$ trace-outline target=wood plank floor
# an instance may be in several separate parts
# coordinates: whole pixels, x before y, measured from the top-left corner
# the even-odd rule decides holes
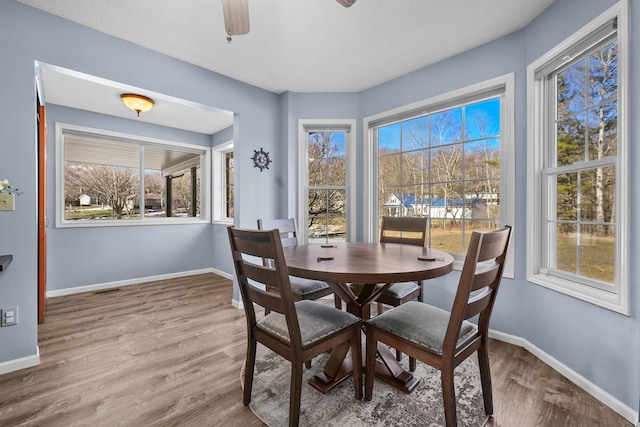
[[[0,376],[0,426],[237,426],[250,427],[263,425],[242,402],[239,373],[245,352],[245,321],[243,312],[231,307],[231,281],[211,273],[126,287],[113,291],[79,294],[48,299],[47,320],[39,329],[41,365]],[[493,340],[491,355],[496,414],[487,425],[504,427],[551,426],[632,426],[626,421],[523,349]]]

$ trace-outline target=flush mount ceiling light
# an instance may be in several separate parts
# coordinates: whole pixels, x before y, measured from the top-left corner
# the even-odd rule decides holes
[[[249,33],[249,23],[248,0],[222,0],[225,26],[225,30],[227,34],[227,40],[230,44],[232,35],[241,35]]]
[[[341,5],[345,7],[349,7],[353,5],[354,4],[356,0],[337,0],[337,2],[341,4]]]
[[[146,112],[150,110],[154,105],[154,101],[152,99],[142,95],[129,93],[124,93],[126,94],[121,94],[121,99],[126,106],[132,110],[137,112],[137,116],[139,117],[141,112]]]

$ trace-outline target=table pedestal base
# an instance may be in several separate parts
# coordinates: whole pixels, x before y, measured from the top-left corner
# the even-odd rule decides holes
[[[376,377],[406,393],[411,393],[419,383],[419,379],[415,377],[409,372],[403,370],[388,347],[378,342],[377,357],[375,368]],[[349,352],[337,351],[334,349],[331,354],[330,358],[325,367],[324,371],[316,375],[307,383],[322,393],[327,393],[352,375],[353,370],[352,359]],[[363,357],[362,366],[365,368],[366,352],[363,347],[362,355]],[[336,360],[342,360],[342,363],[338,366]]]

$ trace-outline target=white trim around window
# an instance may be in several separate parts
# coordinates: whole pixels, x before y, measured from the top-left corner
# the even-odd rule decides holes
[[[55,126],[56,138],[55,144],[56,176],[55,188],[56,228],[72,228],[95,227],[128,226],[210,223],[210,201],[211,163],[211,148],[207,147],[186,143],[117,132],[57,122]],[[200,184],[199,188],[200,206],[199,215],[194,217],[156,217],[142,214],[140,219],[121,220],[115,219],[107,219],[96,221],[65,220],[65,189],[64,185],[65,163],[65,134],[76,135],[86,135],[89,139],[103,138],[109,141],[115,141],[119,144],[130,144],[134,147],[139,147],[140,153],[143,153],[143,147],[159,150],[171,150],[199,155],[199,159],[193,159],[179,165],[184,168],[199,166],[200,172]],[[142,171],[144,162],[142,155],[138,169]],[[140,192],[144,191],[142,181],[140,187]],[[100,153],[95,153],[93,157],[100,156]],[[175,167],[171,169],[176,173]]]
[[[624,0],[609,9],[532,63],[527,68],[527,119],[528,127],[527,144],[528,148],[527,195],[527,280],[536,284],[625,315],[630,315],[630,249],[629,160],[628,120],[629,94],[628,90],[629,68],[628,3]],[[617,156],[591,162],[597,167],[611,164],[616,168],[615,217],[615,283],[608,289],[594,284],[587,278],[580,278],[547,269],[549,245],[545,236],[545,223],[553,203],[549,188],[549,178],[543,173],[552,156],[547,152],[550,135],[549,126],[555,127],[554,123],[548,124],[554,117],[549,110],[552,95],[545,80],[563,65],[560,61],[570,61],[574,57],[566,52],[589,51],[585,41],[591,42],[611,22],[618,23],[612,27],[617,31],[618,56],[617,61],[617,99],[618,103]],[[574,168],[579,168],[582,162],[578,162]],[[572,166],[564,166],[569,170]],[[555,167],[562,172],[562,168]]]
[[[233,217],[229,217],[226,212],[227,200],[226,188],[227,184],[226,175],[227,177],[226,154],[233,151],[233,141],[229,141],[212,148],[213,172],[213,183],[212,187],[213,191],[212,197],[213,203],[213,221],[233,225]]]
[[[308,238],[307,233],[302,233],[301,230],[307,230],[307,217],[308,213],[307,198],[307,189],[309,184],[308,167],[308,141],[306,136],[309,131],[341,131],[346,132],[347,136],[346,142],[347,176],[346,190],[347,194],[347,230],[346,241],[355,241],[356,232],[354,228],[356,224],[355,215],[356,211],[355,186],[356,181],[355,176],[355,152],[356,130],[356,121],[352,119],[299,119],[298,124],[298,179],[297,184],[298,216],[297,220],[299,233],[298,238],[300,244],[308,244]]]
[[[501,155],[501,197],[500,216],[502,225],[508,225],[515,226],[515,152],[514,148],[515,134],[514,116],[515,112],[515,75],[511,73],[482,82],[368,117],[364,118],[363,124],[366,134],[363,160],[364,204],[363,220],[364,241],[374,241],[378,240],[377,217],[378,195],[377,147],[375,143],[375,124],[410,115],[415,112],[437,111],[446,109],[474,98],[479,98],[489,94],[498,94],[501,98]],[[504,276],[510,278],[514,277],[515,236],[512,232],[505,269]],[[455,260],[454,268],[462,269],[463,258]]]

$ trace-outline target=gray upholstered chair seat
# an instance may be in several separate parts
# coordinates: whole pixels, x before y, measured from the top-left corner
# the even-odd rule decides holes
[[[295,307],[302,337],[302,345],[305,346],[333,333],[361,321],[361,319],[347,312],[338,310],[333,307],[324,304],[309,300],[302,300],[295,303]],[[262,319],[258,321],[258,325],[274,333],[288,341],[289,337],[285,316],[279,313],[271,312]]]
[[[299,294],[304,297],[304,296],[312,293],[317,291],[329,288],[329,285],[323,281],[312,280],[293,276],[289,276],[291,287],[293,293]]]
[[[383,292],[383,295],[389,295],[395,298],[401,299],[420,288],[417,282],[402,282],[393,284],[390,288]]]
[[[423,303],[412,301],[387,311],[368,321],[372,325],[425,347],[441,354],[445,335],[449,323],[450,313],[439,308]],[[464,341],[478,329],[475,325],[467,321],[463,321],[459,335],[458,344]]]

